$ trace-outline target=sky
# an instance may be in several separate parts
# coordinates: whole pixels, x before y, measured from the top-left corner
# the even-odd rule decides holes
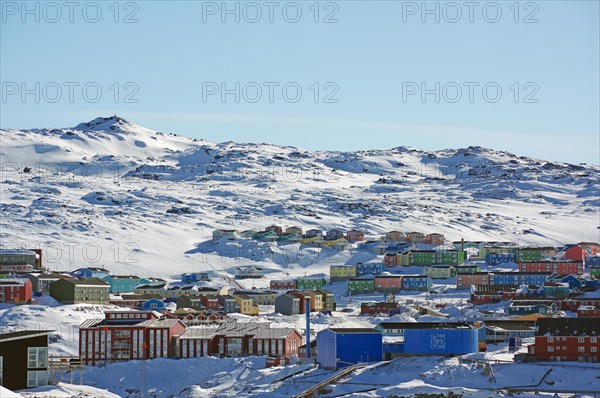
[[[317,150],[357,150],[390,148],[403,145],[430,150],[478,145],[553,161],[600,164],[600,63],[599,1],[329,1],[166,1],[26,2],[1,0],[0,75],[2,84],[0,122],[1,128],[68,127],[102,116],[116,114],[145,127],[213,141],[265,142]]]

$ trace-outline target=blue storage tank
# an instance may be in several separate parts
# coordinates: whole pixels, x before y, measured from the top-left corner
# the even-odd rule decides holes
[[[381,361],[383,357],[382,350],[382,336],[380,332],[374,329],[362,328],[354,328],[344,329],[337,328],[323,330],[317,334],[317,361],[321,366],[329,368],[336,368],[343,367],[362,362],[368,362]]]
[[[405,354],[428,355],[457,355],[478,352],[478,337],[479,328],[468,328],[441,329],[406,329],[404,338],[405,344],[404,350]]]

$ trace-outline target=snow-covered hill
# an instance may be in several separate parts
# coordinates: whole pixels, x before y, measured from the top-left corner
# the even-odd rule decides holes
[[[70,129],[1,130],[1,238],[3,247],[45,247],[46,265],[54,269],[71,269],[91,264],[102,265],[114,272],[161,276],[171,276],[185,271],[209,269],[226,270],[239,263],[197,249],[210,238],[213,228],[259,229],[272,224],[287,226],[361,228],[373,237],[392,229],[443,233],[450,239],[509,240],[524,244],[554,244],[599,239],[600,167],[543,161],[478,147],[428,152],[406,147],[352,152],[310,152],[296,148],[264,144],[215,143],[150,130],[115,116],[82,123]],[[283,265],[276,260],[275,270]]]

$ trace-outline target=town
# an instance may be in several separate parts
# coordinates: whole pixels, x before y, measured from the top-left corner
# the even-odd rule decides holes
[[[61,305],[106,306],[102,317],[86,319],[78,327],[78,355],[62,357],[49,354],[49,342],[56,331],[34,329],[8,330],[5,324],[0,324],[1,385],[13,391],[45,385],[81,369],[122,361],[211,357],[224,358],[251,356],[264,357],[264,367],[307,364],[344,373],[330,384],[362,365],[412,356],[436,356],[451,357],[481,352],[499,344],[505,344],[515,363],[558,362],[598,363],[600,359],[600,244],[591,242],[567,243],[559,247],[533,247],[511,242],[450,240],[438,233],[389,231],[383,236],[368,237],[366,231],[333,229],[325,231],[273,225],[259,231],[213,230],[211,246],[231,243],[258,242],[279,246],[293,244],[339,252],[370,255],[371,261],[328,262],[328,273],[311,273],[311,265],[304,269],[305,275],[287,278],[272,277],[266,269],[249,261],[240,264],[233,262],[228,275],[207,268],[169,280],[151,275],[118,275],[101,266],[83,266],[71,272],[45,268],[43,250],[22,248],[0,250],[0,301],[4,307],[37,305],[51,299]],[[335,323],[315,324],[315,320],[339,315],[362,322],[360,327]],[[315,396],[325,385],[312,386],[298,396]],[[401,318],[409,313],[416,321]]]

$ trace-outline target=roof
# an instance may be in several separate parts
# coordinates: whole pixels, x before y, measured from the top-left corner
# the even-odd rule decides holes
[[[472,326],[465,322],[381,322],[378,326],[384,329],[448,329],[467,328],[471,328]]]
[[[77,272],[83,270],[89,270],[97,272],[109,272],[108,270],[100,267],[83,267],[85,268],[80,268],[74,271],[75,272]]]
[[[596,336],[600,334],[600,318],[542,318],[537,321],[536,336]]]
[[[50,333],[55,332],[52,330],[23,330],[25,331],[20,331],[0,334],[0,342],[6,342],[10,341],[23,339],[37,337],[46,336]]]
[[[11,279],[0,279],[0,285],[9,286],[17,286],[15,285],[21,286],[25,285],[29,280],[30,279],[24,278],[13,278]]]
[[[284,328],[280,327],[272,328],[268,325],[264,326],[260,323],[256,334],[252,337],[258,339],[275,338],[279,339],[280,338],[284,338],[288,336],[296,330],[293,328]]]
[[[0,249],[0,255],[36,255],[36,252],[31,250],[23,249]]]
[[[66,281],[77,286],[89,286],[110,287],[109,283],[106,282],[101,279],[94,277],[81,277],[77,278],[71,277],[73,278],[65,278],[60,280],[62,281]],[[59,283],[61,281],[58,281],[55,283]]]
[[[184,333],[179,337],[182,339],[209,339],[214,337],[218,328],[217,326],[208,326],[206,327],[188,327]]]
[[[132,275],[108,275],[109,278],[116,279],[142,279],[138,276]]]
[[[336,333],[367,333],[380,334],[381,332],[377,330],[370,328],[331,328],[327,329],[324,329]]]

